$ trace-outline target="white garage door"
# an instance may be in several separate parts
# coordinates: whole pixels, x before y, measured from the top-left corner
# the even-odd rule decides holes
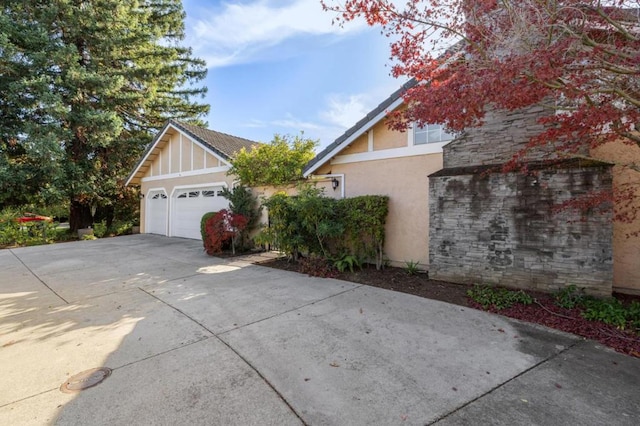
[[[146,231],[144,232],[163,235],[167,235],[167,224],[168,198],[165,192],[161,190],[157,191],[150,191],[146,198],[147,202],[146,207],[147,216],[146,217]]]
[[[172,236],[196,239],[201,239],[200,226],[200,222],[203,215],[208,212],[218,211],[229,207],[229,201],[221,195],[222,187],[218,187],[200,188],[190,188],[177,190],[174,195],[173,205],[172,226]]]

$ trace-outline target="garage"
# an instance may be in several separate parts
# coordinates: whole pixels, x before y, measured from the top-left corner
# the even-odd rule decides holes
[[[234,155],[242,150],[251,150],[257,142],[170,119],[153,140],[125,182],[126,186],[139,187],[141,196],[140,215],[141,232],[201,240],[200,221],[204,213],[221,210],[229,207],[229,201],[222,196],[223,189],[232,187],[236,181],[236,177],[228,174],[231,168],[231,162]]]
[[[168,198],[164,190],[153,190],[155,191],[150,191],[146,198],[147,202],[146,210],[147,214],[147,232],[150,233],[163,235],[167,235]]]
[[[176,189],[173,196],[172,203],[173,214],[172,217],[172,236],[195,239],[201,239],[200,226],[200,222],[203,215],[208,212],[217,211],[228,208],[229,204],[228,200],[222,196],[223,186],[213,186],[211,187]]]

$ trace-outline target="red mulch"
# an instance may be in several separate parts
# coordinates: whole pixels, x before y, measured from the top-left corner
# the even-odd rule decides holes
[[[567,309],[556,306],[552,296],[548,294],[529,292],[536,300],[532,305],[518,304],[503,310],[488,309],[488,311],[524,321],[535,323],[597,341],[622,353],[640,358],[640,336],[628,330],[621,330],[601,322],[587,320],[581,317],[579,308]],[[429,279],[426,273],[409,275],[406,270],[399,268],[389,268],[379,271],[372,267],[366,267],[361,270],[341,273],[333,270],[331,277],[353,282],[406,293],[418,296],[482,310],[481,306],[469,298],[466,293],[469,286]],[[277,258],[261,265],[299,272],[300,264]],[[625,303],[640,299],[640,297],[614,294]]]

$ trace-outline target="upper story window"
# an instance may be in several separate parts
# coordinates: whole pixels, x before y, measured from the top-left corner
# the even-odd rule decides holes
[[[417,145],[433,143],[444,142],[452,140],[455,136],[454,134],[448,133],[444,130],[443,126],[439,124],[426,124],[423,126],[418,126],[417,123],[414,127],[414,145]]]

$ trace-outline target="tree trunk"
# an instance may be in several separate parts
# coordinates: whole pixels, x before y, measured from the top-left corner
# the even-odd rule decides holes
[[[75,233],[79,229],[86,228],[93,225],[91,213],[89,205],[82,203],[76,200],[72,200],[70,204],[69,225],[70,231]]]

